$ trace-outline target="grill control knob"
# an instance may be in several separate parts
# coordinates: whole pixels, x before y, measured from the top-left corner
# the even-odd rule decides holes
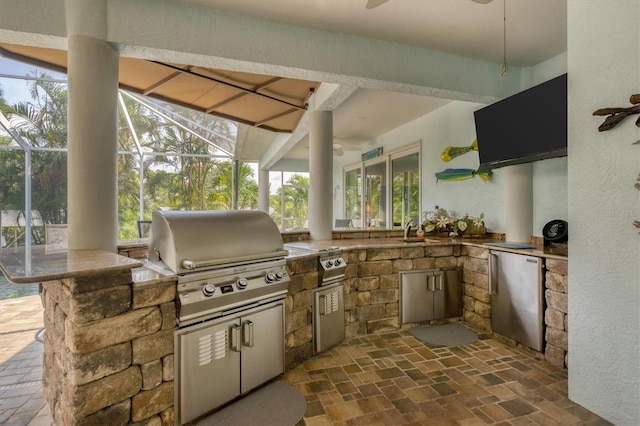
[[[215,292],[215,285],[211,284],[205,284],[205,285],[202,290],[204,296],[209,297],[213,296]]]
[[[278,281],[282,279],[284,275],[282,272],[276,272],[275,277],[276,275],[276,281]]]
[[[333,266],[334,262],[331,260],[330,260],[326,262],[326,267],[329,268]]]
[[[236,287],[240,290],[244,289],[247,287],[248,283],[247,279],[245,278],[239,278],[236,283]]]
[[[267,283],[271,283],[277,280],[276,274],[272,272],[269,272],[265,277],[266,284]]]
[[[343,260],[339,258],[337,259],[336,259],[334,263],[336,267],[341,265],[342,261]]]

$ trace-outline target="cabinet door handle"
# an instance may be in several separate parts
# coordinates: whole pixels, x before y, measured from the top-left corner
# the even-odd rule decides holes
[[[240,337],[241,329],[240,325],[236,324],[234,324],[231,328],[231,350],[235,351],[236,352],[241,352],[241,346]]]
[[[254,347],[254,324],[252,321],[248,320],[243,323],[243,345],[250,347]]]
[[[495,294],[494,293],[493,282],[495,274],[494,273],[494,268],[497,268],[498,264],[498,255],[494,253],[490,253],[489,257],[488,280],[488,287],[489,295]]]
[[[436,290],[435,283],[436,278],[434,275],[430,275],[427,279],[427,291],[428,291],[432,292]]]
[[[442,274],[438,274],[435,278],[436,283],[436,287],[435,290],[438,291],[443,291],[444,289],[444,274],[440,273]]]

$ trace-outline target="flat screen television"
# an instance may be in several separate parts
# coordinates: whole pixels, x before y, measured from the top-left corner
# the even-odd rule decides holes
[[[483,170],[524,163],[567,155],[567,73],[511,96],[474,112],[480,164],[479,168]]]

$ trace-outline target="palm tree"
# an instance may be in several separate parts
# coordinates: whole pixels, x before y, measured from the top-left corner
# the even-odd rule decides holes
[[[34,80],[29,87],[32,101],[8,105],[2,100],[2,109],[18,134],[33,148],[67,148],[67,91],[65,85],[47,80],[47,74],[34,75],[45,80]],[[67,222],[67,195],[66,152],[33,150],[31,168],[32,190],[32,210],[38,211],[44,223],[53,224],[61,224]],[[4,173],[11,173],[11,176],[2,176],[1,182],[0,201],[5,208],[24,211],[24,185],[16,185],[17,180],[24,181],[25,173],[24,162],[15,161],[25,155],[21,150],[3,150],[0,154]],[[43,243],[42,236],[38,229],[32,228],[32,234],[35,244]]]

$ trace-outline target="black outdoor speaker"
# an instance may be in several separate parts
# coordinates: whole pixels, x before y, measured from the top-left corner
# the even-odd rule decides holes
[[[552,220],[546,224],[543,228],[542,233],[544,240],[544,246],[548,246],[552,243],[563,243],[568,241],[568,225],[566,221],[562,220]]]

